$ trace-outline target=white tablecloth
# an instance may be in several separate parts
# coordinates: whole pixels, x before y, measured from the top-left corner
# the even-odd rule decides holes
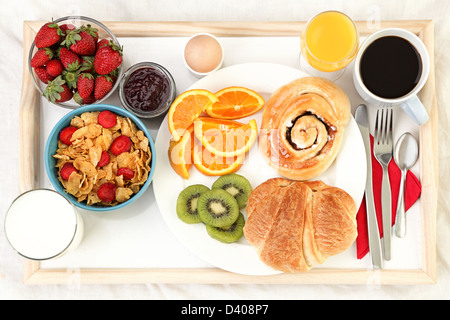
[[[349,0],[345,1],[329,0],[312,1],[300,0],[217,0],[186,0],[146,1],[142,0],[110,1],[105,0],[89,1],[60,0],[56,6],[53,1],[20,0],[2,3],[0,18],[1,31],[0,36],[0,95],[2,102],[3,121],[0,127],[1,154],[0,215],[0,299],[446,299],[450,298],[450,217],[448,207],[449,187],[445,177],[450,175],[449,159],[450,153],[447,148],[450,112],[445,103],[450,97],[448,90],[450,83],[450,38],[450,2],[446,0],[422,0],[396,1],[389,0],[367,1]],[[23,65],[22,24],[24,20],[47,20],[73,14],[89,16],[101,21],[277,21],[307,20],[316,13],[330,9],[335,9],[345,12],[355,20],[367,20],[371,23],[381,20],[397,20],[432,19],[435,23],[435,47],[436,85],[439,113],[439,139],[441,147],[439,156],[440,178],[437,223],[437,284],[431,285],[300,285],[191,285],[179,284],[87,285],[51,285],[29,286],[22,284],[22,258],[13,252],[4,236],[3,227],[4,215],[11,201],[19,194],[18,179],[18,163],[19,151],[18,138],[19,108]]]

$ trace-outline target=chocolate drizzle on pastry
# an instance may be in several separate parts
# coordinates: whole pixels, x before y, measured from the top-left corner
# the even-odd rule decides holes
[[[287,126],[286,135],[286,139],[295,150],[304,150],[310,148],[316,148],[319,144],[318,137],[320,128],[316,126],[323,126],[327,133],[327,143],[333,142],[336,132],[336,128],[328,123],[322,118],[316,115],[311,112],[307,111],[293,120],[291,126]],[[303,117],[315,117],[317,125],[313,126],[303,127],[305,126],[298,125]],[[304,141],[296,141],[295,132],[302,136],[298,137]],[[322,152],[318,149],[318,153]],[[294,138],[293,135],[293,130],[294,132]]]

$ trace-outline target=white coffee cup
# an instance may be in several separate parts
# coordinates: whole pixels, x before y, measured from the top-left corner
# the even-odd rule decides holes
[[[422,41],[415,35],[408,30],[397,28],[387,28],[376,32],[370,35],[362,44],[356,57],[353,75],[354,84],[358,93],[368,104],[377,107],[401,106],[406,113],[418,124],[421,125],[427,122],[429,117],[425,107],[417,96],[418,92],[423,88],[428,78],[430,70],[430,58],[426,47]],[[361,59],[366,49],[376,40],[388,36],[396,36],[404,39],[410,42],[416,49],[420,56],[422,64],[422,72],[419,80],[416,86],[407,94],[398,98],[393,99],[380,97],[371,92],[364,84],[360,72],[360,65]]]

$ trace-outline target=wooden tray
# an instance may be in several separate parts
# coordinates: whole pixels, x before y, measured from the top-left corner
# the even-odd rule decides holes
[[[421,92],[421,99],[430,114],[430,121],[420,128],[420,176],[423,189],[421,197],[421,217],[423,222],[422,231],[424,235],[422,268],[416,269],[397,270],[347,269],[314,269],[306,273],[294,274],[282,274],[267,276],[249,276],[232,273],[215,268],[127,269],[85,269],[77,270],[76,281],[83,283],[227,283],[330,284],[427,284],[436,282],[436,219],[438,187],[438,143],[437,139],[438,115],[435,87],[434,58],[434,25],[432,21],[383,21],[376,28],[398,27],[407,29],[418,35],[423,40],[429,51],[431,59],[431,70],[429,80]],[[237,37],[276,37],[281,36],[298,37],[305,26],[305,22],[103,22],[118,37],[157,37],[188,36],[200,32],[209,32],[218,36]],[[39,167],[39,157],[40,147],[39,142],[40,98],[28,71],[28,52],[37,31],[44,21],[25,21],[23,25],[23,74],[22,93],[20,105],[20,174],[20,193],[40,186]],[[23,282],[29,284],[69,283],[74,274],[64,269],[42,269],[39,262],[24,259]],[[372,26],[368,26],[366,22],[355,22],[362,37],[377,30]]]

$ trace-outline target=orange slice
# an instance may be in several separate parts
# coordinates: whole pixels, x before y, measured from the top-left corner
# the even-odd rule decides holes
[[[233,157],[223,157],[215,155],[211,153],[197,141],[194,145],[192,157],[194,165],[198,171],[205,175],[210,176],[220,176],[235,172],[239,170],[243,164],[245,158],[245,154]]]
[[[178,141],[187,129],[200,114],[211,104],[218,101],[217,97],[214,94],[207,90],[201,89],[192,89],[184,92],[175,99],[170,108],[168,114],[168,124],[173,140]]]
[[[236,119],[245,117],[253,114],[262,109],[265,103],[265,101],[261,95],[250,89],[243,87],[232,86],[232,87],[225,88],[215,93],[215,94],[219,101],[209,105],[206,109],[207,114],[212,117],[222,119]]]
[[[225,157],[233,157],[246,153],[255,142],[257,135],[257,125],[254,119],[251,120],[246,124],[231,120],[217,119],[206,117],[198,117],[194,123],[194,133],[196,137],[208,151],[218,156]]]
[[[186,180],[189,179],[189,171],[192,165],[192,151],[194,139],[194,128],[193,123],[186,131],[180,140],[176,141],[172,139],[170,140],[169,147],[168,151],[169,161],[172,167],[177,174]]]

